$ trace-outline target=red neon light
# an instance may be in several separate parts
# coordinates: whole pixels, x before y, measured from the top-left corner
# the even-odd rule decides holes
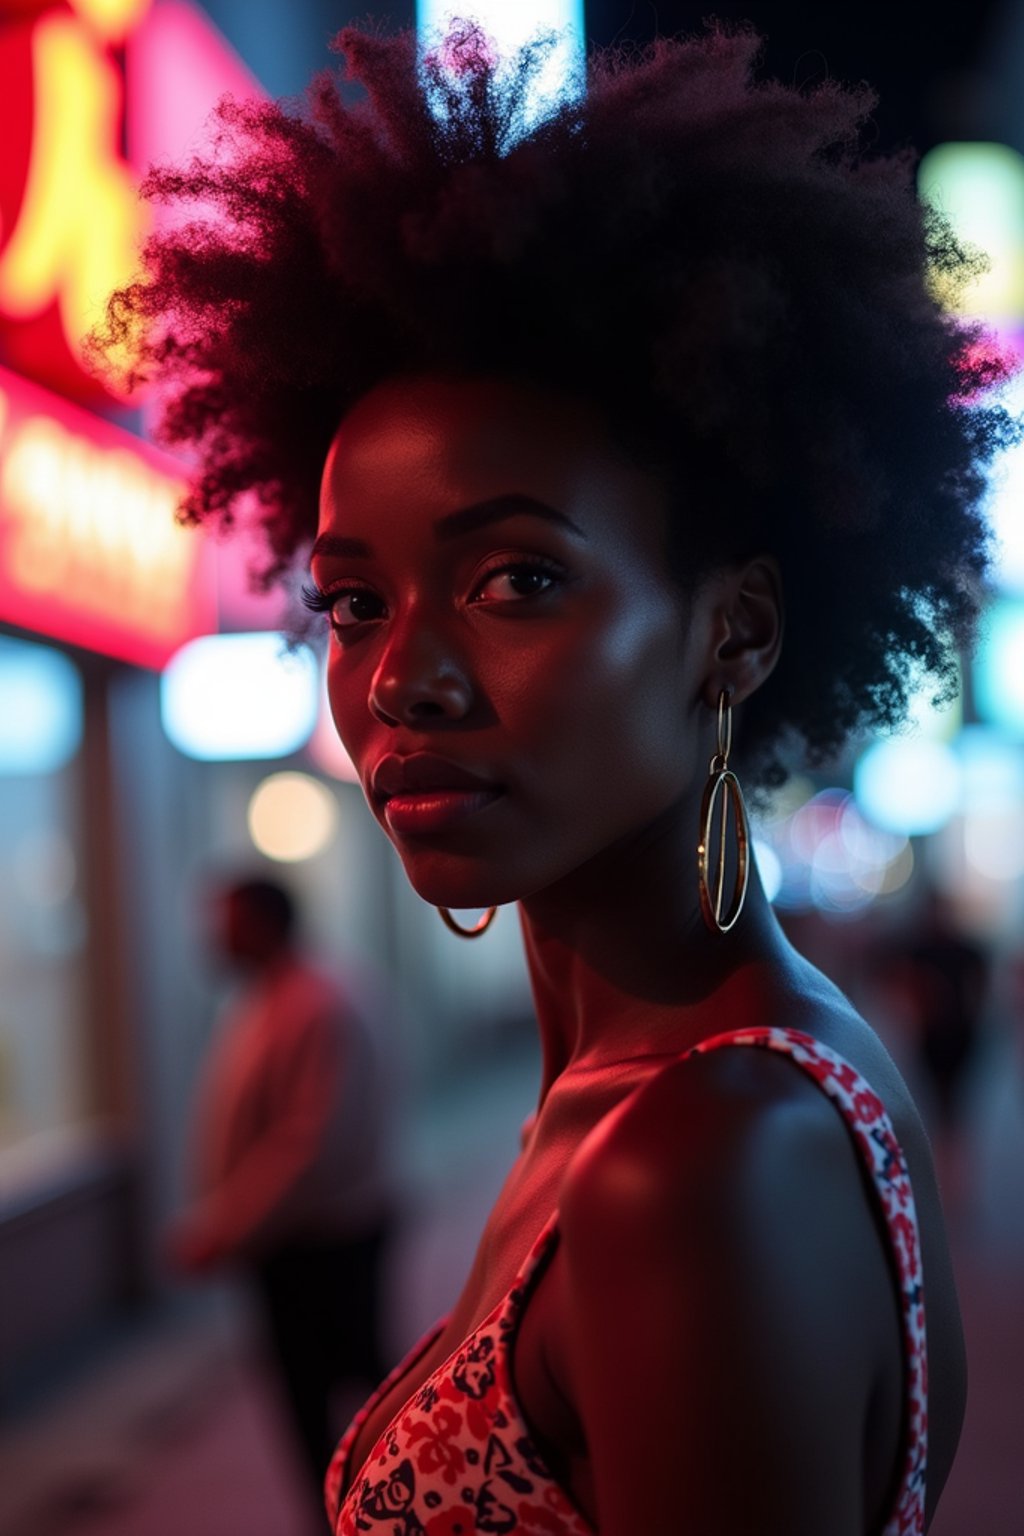
[[[203,539],[174,522],[174,509],[181,495],[180,471],[171,459],[126,433],[0,368],[0,620],[146,667],[161,668],[182,642],[217,628],[210,570]]]
[[[0,174],[0,322],[6,359],[19,370],[86,401],[109,399],[109,393],[81,366],[81,340],[102,317],[107,294],[133,277],[146,219],[133,176],[119,149],[123,112],[123,85],[108,42],[141,14],[142,5],[129,0],[80,0],[73,6],[50,4],[31,20],[0,25],[0,131],[5,169]]]
[[[141,173],[154,161],[179,162],[205,147],[204,130],[215,105],[227,93],[238,99],[262,99],[266,93],[225,39],[199,7],[186,0],[159,0],[128,37],[125,58],[127,148],[131,164]],[[158,220],[166,218],[167,210],[158,206],[154,211]]]

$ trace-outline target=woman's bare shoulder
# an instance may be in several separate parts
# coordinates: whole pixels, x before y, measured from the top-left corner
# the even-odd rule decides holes
[[[694,1266],[695,1255],[711,1295],[716,1285],[737,1304],[736,1274],[742,1275],[743,1303],[756,1320],[773,1296],[775,1315],[818,1319],[805,1337],[835,1352],[851,1351],[846,1379],[854,1403],[865,1379],[857,1374],[858,1354],[877,1375],[893,1351],[894,1295],[879,1224],[849,1127],[818,1084],[781,1052],[736,1047],[683,1055],[624,1101],[583,1143],[569,1169],[561,1201],[563,1234],[581,1272],[593,1243],[668,1272]],[[880,1037],[828,980],[807,966],[798,985],[767,992],[757,1017],[719,1021],[707,1034],[760,1025],[789,1028],[808,1034],[849,1063],[883,1102],[906,1158],[916,1202],[925,1277],[932,1381],[929,1507],[933,1509],[956,1450],[966,1390],[963,1338],[946,1230],[927,1136],[907,1086]]]
[[[899,1356],[889,1277],[848,1134],[817,1086],[773,1053],[737,1048],[676,1061],[643,1086],[589,1137],[573,1160],[560,1203],[566,1317],[571,1320],[565,1384],[590,1443],[600,1508],[611,1530],[627,1529],[629,1471],[642,1447],[659,1441],[684,1449],[645,1481],[641,1529],[669,1529],[671,1501],[681,1477],[689,1507],[723,1532],[747,1530],[756,1512],[767,1530],[857,1532],[863,1492],[862,1431],[879,1378]],[[744,1488],[731,1485],[723,1505],[724,1471],[730,1459],[745,1467],[764,1502],[755,1511]],[[804,1473],[808,1456],[822,1474],[809,1485]]]

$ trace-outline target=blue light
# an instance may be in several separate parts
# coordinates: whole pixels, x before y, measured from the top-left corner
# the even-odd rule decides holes
[[[286,651],[283,638],[277,631],[209,636],[187,643],[174,656],[161,677],[161,717],[167,737],[183,754],[201,760],[274,759],[298,751],[308,740],[316,723],[319,689],[319,669],[309,648]]]
[[[539,72],[533,88],[533,118],[522,126],[528,130],[547,108],[558,105],[566,96],[582,90],[585,53],[584,0],[475,0],[463,5],[454,0],[417,0],[417,28],[421,39],[429,49],[442,39],[453,19],[478,23],[502,59],[507,59],[526,43],[553,34],[557,37],[546,62]]]
[[[1001,453],[991,471],[987,514],[995,539],[995,576],[1000,586],[1016,594],[1024,594],[1024,444],[1019,441]],[[1001,396],[1012,413],[1024,417],[1024,376],[1018,375]]]
[[[70,660],[58,651],[45,645],[0,636],[0,775],[29,775],[53,772],[64,766],[77,752],[82,736],[82,690],[79,674]]]
[[[765,841],[754,838],[753,845],[754,858],[764,892],[769,903],[774,903],[779,895],[783,884],[783,871],[781,862],[774,848]]]
[[[898,737],[877,741],[862,754],[854,769],[854,794],[858,808],[868,821],[882,830],[909,837],[935,832],[947,823],[959,806],[961,793],[961,775],[959,763],[950,746],[920,737]]]
[[[1006,599],[995,602],[983,622],[981,640],[974,661],[974,693],[977,712],[981,719],[1016,736],[1024,736],[1024,599]]]
[[[956,741],[956,751],[961,764],[962,780],[962,809],[966,815],[994,815],[1024,805],[1024,755],[1013,738],[983,725],[965,727]]]

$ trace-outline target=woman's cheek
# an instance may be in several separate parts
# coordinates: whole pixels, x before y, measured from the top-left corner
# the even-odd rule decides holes
[[[343,672],[338,658],[330,657],[328,661],[327,683],[328,699],[331,715],[337,735],[357,768],[361,768],[361,757],[372,722],[369,706],[369,681],[360,679],[347,668]],[[331,639],[332,648],[337,648],[337,642]]]

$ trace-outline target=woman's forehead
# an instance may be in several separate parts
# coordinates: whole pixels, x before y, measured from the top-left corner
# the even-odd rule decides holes
[[[363,395],[344,416],[335,435],[332,454],[341,453],[347,462],[375,452],[379,443],[400,462],[417,454],[472,456],[474,447],[482,460],[512,444],[523,446],[522,439],[550,448],[599,450],[607,438],[596,409],[577,397],[501,376],[460,377],[418,375],[385,380]]]
[[[638,466],[615,441],[596,408],[580,398],[510,379],[419,376],[388,381],[372,389],[345,415],[337,431],[325,465],[322,516],[337,516],[343,508],[370,507],[393,496],[413,493],[437,515],[497,495],[519,492],[556,505],[589,508],[593,514],[626,503],[638,516],[645,507],[663,510],[666,497],[661,479]]]

